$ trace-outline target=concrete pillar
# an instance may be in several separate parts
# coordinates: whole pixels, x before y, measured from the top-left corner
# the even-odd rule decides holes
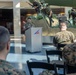
[[[65,7],[65,14],[67,17],[68,19],[68,11],[72,9],[72,7]]]
[[[15,46],[15,53],[17,53],[21,54],[22,53],[21,42],[21,28],[20,24],[21,26],[20,19],[20,0],[13,0],[13,16],[14,28],[14,36],[15,42],[14,40]],[[17,48],[17,44],[21,44],[18,46]]]

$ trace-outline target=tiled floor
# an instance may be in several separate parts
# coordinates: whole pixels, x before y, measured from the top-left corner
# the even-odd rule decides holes
[[[55,50],[56,48],[52,45],[43,45],[42,51],[37,53],[30,53],[26,52],[26,45],[25,44],[21,44],[22,48],[22,54],[15,54],[14,47],[14,43],[11,43],[10,48],[10,52],[7,57],[7,62],[8,60],[11,64],[12,63],[13,66],[18,69],[22,69],[22,70],[26,71],[26,74],[29,75],[28,69],[26,63],[27,60],[34,61],[46,61],[46,57],[45,50],[47,49],[48,50],[52,49]],[[52,55],[51,60],[53,59],[57,59],[57,57],[53,56]],[[16,45],[18,48],[20,44],[16,44]],[[36,73],[36,72],[35,71],[35,73]]]

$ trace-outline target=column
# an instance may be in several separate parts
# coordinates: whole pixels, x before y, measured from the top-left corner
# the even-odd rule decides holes
[[[14,40],[15,46],[14,44],[15,48],[15,53],[17,53],[21,54],[22,53],[21,42],[21,28],[20,24],[21,26],[20,19],[20,0],[13,0],[13,16],[14,28],[14,36],[15,42]]]

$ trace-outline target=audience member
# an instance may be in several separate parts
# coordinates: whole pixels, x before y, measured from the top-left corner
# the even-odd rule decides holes
[[[76,48],[76,42],[71,44],[66,45],[63,49],[62,54],[63,57],[65,62],[66,62],[67,67],[68,71],[67,69],[68,73],[75,73],[75,74],[71,74],[74,75],[76,75]]]
[[[60,30],[60,32],[56,33],[56,35],[54,37],[53,42],[54,44],[57,48],[58,49],[62,50],[65,45],[68,44],[73,43],[75,39],[75,38],[74,34],[70,31],[67,31],[67,25],[66,21],[61,21],[59,26]]]
[[[17,70],[7,61],[6,62],[6,58],[10,50],[10,35],[8,29],[4,28],[6,27],[0,26],[0,75],[27,75],[25,74],[21,71],[21,72]],[[11,60],[12,60],[12,59],[11,58]]]

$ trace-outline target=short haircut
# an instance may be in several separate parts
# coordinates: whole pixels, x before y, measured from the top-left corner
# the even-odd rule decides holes
[[[61,24],[61,23],[65,23],[66,27],[68,25],[67,21],[60,21],[60,26]]]
[[[10,34],[7,28],[6,28],[2,26],[0,26],[0,51],[2,51],[5,47],[6,43],[10,40]]]
[[[65,23],[67,26],[67,21],[65,21],[61,20],[60,23]]]

